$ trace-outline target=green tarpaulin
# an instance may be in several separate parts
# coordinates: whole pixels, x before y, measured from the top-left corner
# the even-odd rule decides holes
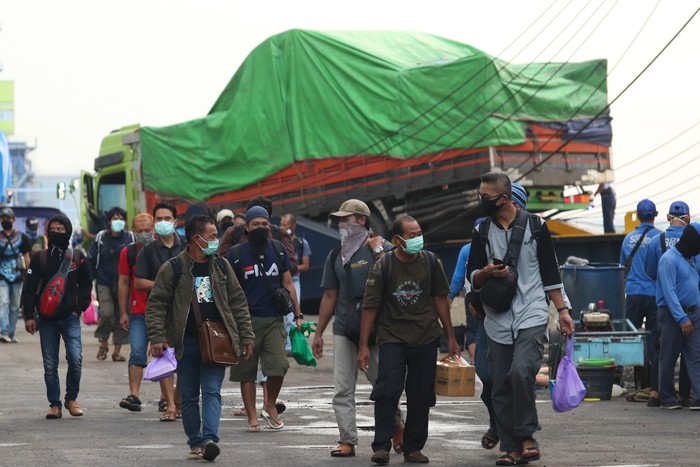
[[[592,117],[607,106],[606,60],[598,60],[581,63],[542,63],[515,65],[500,61],[470,46],[428,34],[412,32],[336,32],[291,30],[269,38],[252,51],[228,84],[206,117],[166,127],[144,127],[141,131],[144,182],[149,189],[201,201],[216,194],[241,188],[271,175],[298,160],[363,155],[382,155],[406,159],[448,149],[520,144],[525,141],[525,120],[563,120]]]

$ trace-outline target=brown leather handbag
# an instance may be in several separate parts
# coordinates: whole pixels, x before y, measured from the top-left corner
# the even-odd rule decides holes
[[[197,325],[202,365],[211,366],[230,366],[238,363],[238,358],[233,348],[232,340],[223,322],[218,321],[202,320],[199,305],[193,283],[192,305]]]

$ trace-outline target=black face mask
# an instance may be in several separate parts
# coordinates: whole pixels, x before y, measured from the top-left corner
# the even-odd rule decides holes
[[[49,244],[55,246],[59,247],[64,248],[68,247],[70,236],[68,233],[64,233],[49,231],[48,234],[48,240]]]
[[[2,221],[0,224],[4,230],[12,230],[13,226],[13,222],[9,221]]]
[[[269,238],[269,229],[263,227],[259,227],[248,232],[249,243],[256,245],[261,245],[266,243]]]
[[[493,198],[482,198],[481,201],[482,210],[487,216],[491,217],[498,213],[505,204],[497,205],[497,203],[503,195]]]
[[[235,224],[231,221],[229,222],[225,222],[221,224],[221,232],[224,232],[234,225]]]

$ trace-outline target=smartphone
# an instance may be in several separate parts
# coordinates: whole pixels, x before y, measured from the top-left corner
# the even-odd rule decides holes
[[[499,258],[494,258],[492,261],[494,265],[501,266],[505,267],[506,266],[503,260],[497,259]]]

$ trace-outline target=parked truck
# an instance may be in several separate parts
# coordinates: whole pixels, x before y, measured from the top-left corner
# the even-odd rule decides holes
[[[183,214],[188,206],[202,204],[215,211],[225,207],[240,212],[252,197],[263,195],[272,199],[276,213],[290,212],[323,223],[345,198],[360,198],[370,205],[373,229],[382,234],[395,216],[404,212],[419,218],[429,243],[467,238],[479,210],[476,194],[481,173],[502,170],[526,187],[530,211],[577,209],[588,206],[590,195],[582,186],[609,179],[611,130],[606,87],[607,62],[510,64],[470,46],[429,34],[410,32],[331,32],[291,30],[267,39],[248,55],[206,117],[166,127],[125,126],[104,137],[92,173],[82,172],[82,225],[95,232],[104,213],[113,205],[126,206],[130,218],[139,211],[150,211],[159,200],[175,202]],[[314,263],[323,261],[323,251],[314,251]]]

